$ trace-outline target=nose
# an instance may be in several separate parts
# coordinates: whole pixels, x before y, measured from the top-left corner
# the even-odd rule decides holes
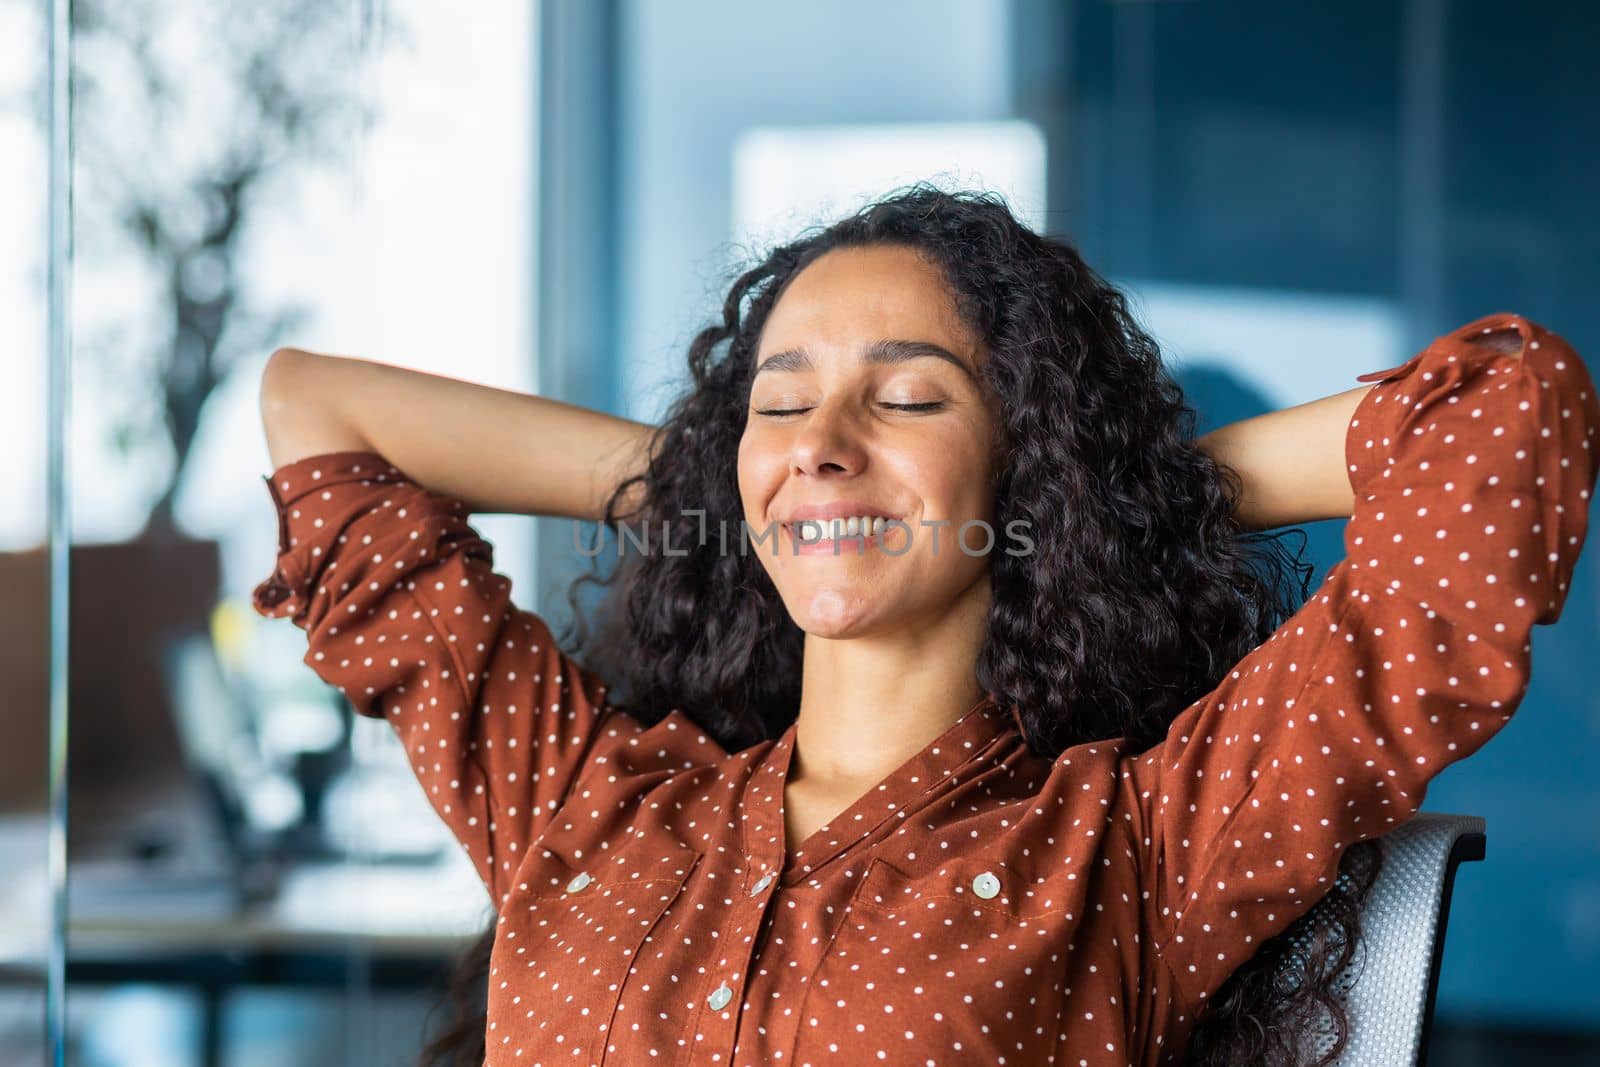
[[[841,404],[824,402],[812,408],[795,430],[791,442],[791,462],[794,472],[812,475],[858,473],[865,467],[865,449],[862,435],[850,412]]]

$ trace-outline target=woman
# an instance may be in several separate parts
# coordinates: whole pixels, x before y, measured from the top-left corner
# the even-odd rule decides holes
[[[309,665],[365,714],[392,722],[432,803],[477,867],[498,909],[485,941],[487,1012],[431,1049],[466,1063],[1295,1063],[1298,1041],[1323,1014],[1343,1033],[1332,983],[1350,955],[1379,837],[1417,811],[1431,777],[1481,747],[1508,719],[1529,682],[1529,629],[1558,617],[1584,534],[1600,413],[1589,374],[1563,339],[1517,314],[1494,314],[1442,335],[1399,367],[1360,376],[1361,387],[1192,438],[1193,415],[1120,296],[1065,243],[1033,234],[995,198],[916,186],[779,248],[735,281],[718,322],[692,340],[690,386],[658,429],[536,398],[372,363],[283,350],[268,364],[262,395],[281,536],[277,572],[256,590],[256,609],[306,628]],[[467,518],[474,510],[564,515],[655,534],[618,569],[596,657],[562,650],[540,617],[518,608]],[[1345,558],[1301,607],[1276,546],[1254,530],[1348,515]],[[1304,913],[1329,898],[1339,934],[1298,943]]]

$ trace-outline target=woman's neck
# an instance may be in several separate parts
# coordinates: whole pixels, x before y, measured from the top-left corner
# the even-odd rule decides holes
[[[826,639],[807,634],[804,649],[801,705],[796,724],[795,748],[789,781],[805,780],[817,788],[846,789],[875,785],[940,734],[985,696],[975,675],[976,659],[987,634],[989,595],[987,579],[974,584],[939,617],[919,620],[886,633],[851,639]]]

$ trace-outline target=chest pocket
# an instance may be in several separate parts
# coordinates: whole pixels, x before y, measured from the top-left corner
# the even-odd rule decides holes
[[[622,845],[579,858],[547,844],[533,847],[501,912],[500,932],[491,954],[486,1064],[601,1064],[610,1028],[636,957],[650,941],[660,919],[680,893],[703,854],[673,840],[631,838]],[[527,1042],[511,1034],[531,1034]]]
[[[1068,900],[1045,894],[1040,886],[1016,869],[983,857],[947,858],[922,874],[911,874],[877,855],[870,861],[808,985],[791,1063],[834,1061],[845,1040],[856,1044],[855,1062],[921,1067],[929,1062],[1030,1062],[1003,1034],[1054,1034],[1071,924]]]

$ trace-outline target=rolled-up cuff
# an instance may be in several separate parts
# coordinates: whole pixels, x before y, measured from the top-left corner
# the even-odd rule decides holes
[[[282,466],[263,479],[276,511],[278,535],[277,557],[273,574],[253,588],[252,605],[257,613],[267,617],[300,619],[309,605],[311,576],[314,572],[312,560],[300,558],[316,550],[316,546],[294,542],[290,530],[291,512],[307,494],[357,480],[400,483],[406,480],[403,474],[380,454],[369,451],[343,451],[309,456]]]

